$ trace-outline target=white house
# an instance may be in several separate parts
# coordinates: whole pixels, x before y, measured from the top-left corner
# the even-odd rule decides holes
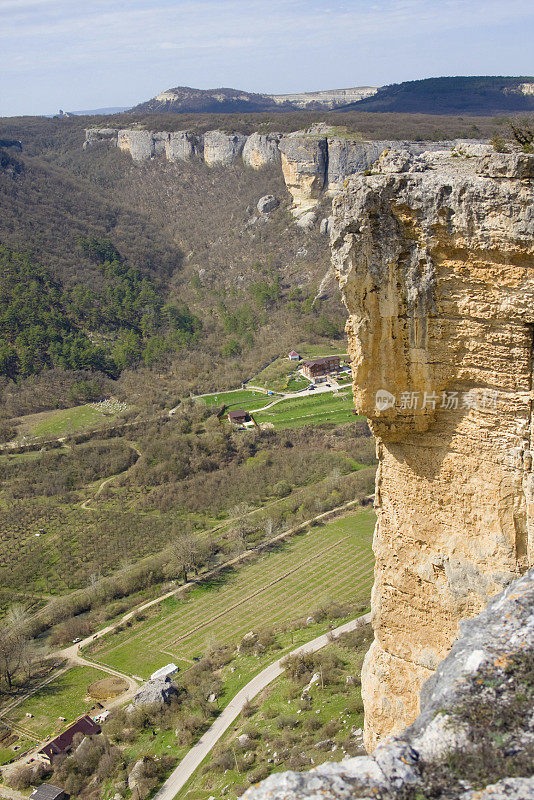
[[[299,361],[300,359],[300,357],[298,353],[294,350],[291,350],[288,355],[288,359],[291,361]]]
[[[165,666],[157,670],[150,676],[150,680],[170,677],[179,671],[179,667],[174,663],[170,663]]]

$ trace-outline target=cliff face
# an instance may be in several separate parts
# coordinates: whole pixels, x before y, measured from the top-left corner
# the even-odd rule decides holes
[[[450,152],[414,155],[393,150],[379,160],[372,175],[355,177],[333,204],[333,262],[350,316],[347,326],[353,369],[356,406],[368,419],[377,440],[379,463],[376,491],[377,525],[374,546],[376,566],[372,604],[375,641],[365,661],[362,685],[366,716],[366,745],[370,750],[383,738],[412,722],[419,711],[419,689],[457,638],[459,619],[475,615],[490,597],[534,561],[533,394],[534,286],[534,156],[517,155],[476,158],[451,157]]]
[[[307,773],[288,772],[271,776],[245,793],[246,800],[301,800],[320,797],[324,800],[420,800],[427,797],[436,800],[534,800],[534,723],[532,715],[534,688],[532,665],[534,657],[534,573],[534,569],[492,600],[478,617],[461,625],[461,635],[449,655],[425,684],[421,696],[421,715],[403,734],[377,747],[371,756],[346,759],[338,763],[326,763]]]
[[[280,164],[286,185],[293,201],[292,213],[303,227],[311,227],[317,220],[312,211],[325,196],[332,197],[341,191],[346,178],[367,171],[385,149],[401,148],[415,154],[447,147],[461,153],[478,154],[492,149],[488,144],[467,140],[457,140],[453,142],[424,142],[364,141],[332,135],[335,131],[327,125],[320,123],[305,131],[297,131],[287,135],[279,133],[261,134],[257,132],[248,136],[218,130],[207,131],[202,137],[191,131],[155,132],[136,129],[88,129],[83,147],[87,149],[100,145],[117,146],[137,161],[146,161],[162,155],[172,162],[186,161],[193,158],[202,158],[208,166],[227,166],[241,159],[253,169],[259,169],[268,164]]]

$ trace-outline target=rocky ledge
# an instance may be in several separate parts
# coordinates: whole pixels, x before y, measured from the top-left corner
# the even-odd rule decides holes
[[[348,759],[337,763],[326,763],[307,773],[287,772],[271,776],[244,794],[245,800],[300,800],[308,797],[329,800],[462,800],[534,800],[534,583],[533,569],[492,600],[481,614],[461,625],[461,634],[448,656],[421,689],[421,714],[406,731],[376,748],[372,755]]]

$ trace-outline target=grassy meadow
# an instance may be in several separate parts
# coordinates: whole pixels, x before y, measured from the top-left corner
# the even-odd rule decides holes
[[[252,628],[282,625],[291,620],[307,616],[319,605],[328,601],[339,603],[367,599],[370,594],[373,565],[371,546],[375,515],[369,511],[361,511],[351,516],[312,528],[304,534],[293,537],[273,551],[266,553],[245,566],[232,571],[209,583],[199,585],[183,599],[171,599],[164,602],[153,617],[137,623],[91,646],[89,654],[95,661],[127,673],[145,678],[157,668],[173,660],[184,668],[213,644],[221,645],[236,642]]]

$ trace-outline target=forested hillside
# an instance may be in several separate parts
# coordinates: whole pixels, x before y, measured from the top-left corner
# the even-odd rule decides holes
[[[533,76],[512,77],[494,76],[458,76],[425,79],[394,84],[380,88],[376,95],[345,107],[347,111],[394,112],[445,115],[465,114],[478,115],[513,114],[521,112],[532,112],[534,108],[534,94],[523,91],[522,84],[534,84]]]
[[[0,241],[10,268],[27,271],[17,300],[25,318],[2,330],[2,405],[15,409],[14,395],[21,396],[21,413],[65,403],[52,388],[57,368],[65,370],[65,386],[72,388],[78,370],[93,371],[100,386],[103,373],[119,381],[114,392],[142,405],[169,406],[178,394],[234,387],[279,354],[301,342],[326,343],[342,338],[345,315],[334,286],[326,287],[327,302],[313,299],[329,266],[328,240],[316,228],[307,233],[297,228],[288,212],[290,199],[278,167],[255,171],[239,163],[221,169],[198,162],[172,164],[159,159],[138,165],[118,149],[82,151],[85,126],[103,122],[96,118],[28,118],[1,120],[0,138],[20,140],[23,147],[1,149],[0,184]],[[483,118],[425,117],[421,115],[295,112],[259,114],[179,115],[179,127],[200,130],[218,128],[245,132],[304,128],[321,119],[344,126],[340,133],[374,138],[438,138],[456,136],[489,136],[504,129],[506,122]],[[172,115],[121,115],[105,118],[105,125],[124,126],[135,124],[153,129],[174,127]],[[265,217],[256,211],[258,199],[269,192],[281,200],[280,208]],[[13,286],[4,283],[4,312],[14,299]],[[99,256],[86,243],[106,243],[110,251]],[[34,278],[46,285],[30,300],[29,288]],[[318,214],[329,215],[327,200]]]
[[[133,366],[142,361],[149,366],[164,353],[176,350],[188,343],[201,329],[200,320],[192,315],[186,305],[165,304],[156,284],[139,270],[126,264],[109,240],[87,239],[79,240],[79,249],[95,261],[102,276],[102,284],[97,290],[78,282],[70,289],[64,289],[59,279],[54,279],[48,270],[35,264],[28,258],[0,246],[0,374],[13,379],[27,377],[52,367],[76,370],[98,370],[115,377],[124,367]]]

